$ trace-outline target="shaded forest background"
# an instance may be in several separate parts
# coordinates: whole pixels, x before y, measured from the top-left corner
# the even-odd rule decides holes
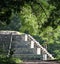
[[[30,34],[45,47],[47,47],[47,50],[56,58],[60,59],[60,0],[0,0],[0,30],[13,30],[25,33]]]

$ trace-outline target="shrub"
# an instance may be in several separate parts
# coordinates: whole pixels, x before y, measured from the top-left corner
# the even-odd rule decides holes
[[[12,64],[21,63],[23,61],[18,58],[9,58],[4,55],[0,55],[0,64]]]

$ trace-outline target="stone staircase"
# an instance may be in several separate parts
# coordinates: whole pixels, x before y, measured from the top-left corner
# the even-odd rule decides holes
[[[30,41],[25,41],[25,37],[24,39],[25,35],[25,34],[19,37],[18,35],[14,35],[16,36],[16,39],[13,41],[15,45],[11,44],[14,45],[11,47],[14,47],[15,51],[13,56],[16,57],[18,57],[23,60],[30,60],[34,59],[32,60],[37,59],[41,59],[41,55],[37,55],[36,50],[36,48],[30,48]],[[16,40],[16,41],[15,42],[15,40]]]
[[[10,47],[11,48],[15,50],[13,56],[13,57],[17,57],[23,60],[27,60],[25,61],[30,60],[53,60],[54,58],[48,51],[39,44],[40,43],[36,41],[31,35],[25,34],[20,34],[19,32],[13,31],[0,31],[0,49],[1,47],[5,50],[8,50],[6,51],[7,55]]]

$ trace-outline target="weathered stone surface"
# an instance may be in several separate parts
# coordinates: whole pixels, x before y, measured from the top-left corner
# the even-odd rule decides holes
[[[21,34],[19,32],[16,32],[16,31],[0,31],[0,49],[4,49],[8,55],[8,50],[9,50],[9,48],[11,46],[11,47],[14,50],[14,54],[13,57],[17,57],[24,60],[25,59],[25,60],[35,60],[35,59],[38,59],[38,60],[43,60],[42,56],[43,57],[43,52],[47,54],[52,58],[53,58],[52,55],[47,52],[47,50],[44,48],[35,39],[32,38],[32,36],[27,36],[27,34]],[[40,55],[37,55],[37,48],[40,48],[42,50],[40,51],[41,54]],[[27,36],[27,39],[25,40],[25,38]],[[31,44],[33,43],[33,46]],[[31,43],[31,42],[33,42]],[[10,44],[12,44],[10,45]],[[26,36],[25,35],[26,35]],[[44,59],[45,60],[45,59]],[[47,60],[47,59],[46,60]]]

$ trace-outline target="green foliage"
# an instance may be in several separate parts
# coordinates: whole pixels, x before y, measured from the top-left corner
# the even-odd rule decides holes
[[[16,11],[20,11],[20,4],[21,6],[24,2],[21,0],[22,1],[18,0],[1,0],[0,3],[0,20],[2,23],[5,22],[8,24],[10,23],[10,18],[13,11],[16,12]]]
[[[15,63],[12,59],[5,57],[7,56],[0,55],[0,63],[3,64],[15,64]]]
[[[21,61],[23,60],[21,60],[17,58],[8,58],[4,55],[0,55],[0,63],[3,64],[15,64],[23,62]]]
[[[21,26],[21,22],[20,18],[17,13],[16,11],[16,13],[12,13],[11,21],[9,25],[4,27],[6,28],[4,29],[13,30],[19,31],[19,30]]]
[[[36,16],[32,13],[32,10],[30,5],[25,4],[22,8],[21,12],[20,13],[21,22],[22,26],[21,25],[20,31],[23,32],[28,33],[33,35],[38,33],[38,27],[37,20]]]
[[[7,24],[9,24],[11,20],[10,18],[13,11],[14,12],[20,12],[21,6],[24,6],[25,3],[29,3],[32,2],[36,3],[38,1],[34,0],[1,0],[0,3],[0,20],[1,24],[5,22]]]

